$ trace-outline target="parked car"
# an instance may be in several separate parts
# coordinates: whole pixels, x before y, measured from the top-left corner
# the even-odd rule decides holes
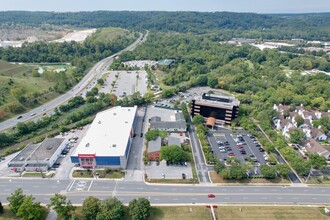
[[[182,179],[186,179],[186,174],[184,173],[182,173]]]
[[[260,153],[261,152],[265,152],[266,151],[262,148],[259,148]]]
[[[236,155],[233,153],[229,153],[228,156],[233,157]]]

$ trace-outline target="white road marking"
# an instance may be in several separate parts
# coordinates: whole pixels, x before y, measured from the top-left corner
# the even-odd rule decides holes
[[[73,180],[70,184],[72,185],[70,186],[69,184],[69,187],[67,191],[70,191],[75,182],[75,180]]]
[[[92,180],[89,186],[87,191],[90,191],[90,189],[92,185],[94,180]]]

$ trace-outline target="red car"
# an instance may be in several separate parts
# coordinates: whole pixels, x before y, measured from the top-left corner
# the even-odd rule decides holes
[[[208,198],[215,198],[215,195],[213,194],[208,194]]]
[[[236,155],[233,153],[229,153],[228,156],[233,157]]]

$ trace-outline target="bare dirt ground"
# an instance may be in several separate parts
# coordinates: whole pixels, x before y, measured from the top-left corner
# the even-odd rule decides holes
[[[29,42],[29,43],[37,41],[56,42],[71,42],[69,41],[83,42],[85,39],[96,31],[96,29],[76,30],[71,29],[66,27],[46,27],[48,28],[42,27],[0,27],[0,47],[9,47],[7,46],[20,47],[25,42]]]
[[[54,40],[54,42],[71,42],[69,41],[83,42],[85,39],[96,31],[96,29],[86,29],[88,30],[84,30],[71,32],[67,34],[64,37],[60,38],[62,39]]]

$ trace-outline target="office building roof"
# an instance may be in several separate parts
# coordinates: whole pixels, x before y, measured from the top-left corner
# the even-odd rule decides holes
[[[132,128],[137,109],[135,105],[134,107],[115,107],[105,111],[98,113],[95,118],[87,132],[86,136],[83,137],[75,152],[72,156],[78,156],[78,154],[94,154],[97,156],[121,156],[125,155],[126,148],[129,137],[133,134]]]
[[[215,94],[203,93],[203,95],[195,100],[196,102],[203,103],[208,103],[216,105],[221,105],[231,107],[235,106],[239,106],[240,104],[239,100],[237,99],[233,96],[229,96],[219,95]]]

